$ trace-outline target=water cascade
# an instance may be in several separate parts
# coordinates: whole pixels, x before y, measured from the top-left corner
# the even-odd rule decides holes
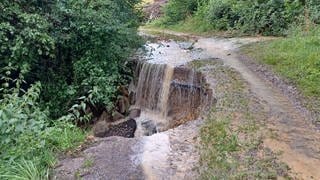
[[[197,119],[201,110],[212,99],[212,91],[206,87],[206,80],[202,74],[184,66],[175,67],[169,64],[159,64],[146,62],[142,62],[137,65],[136,78],[134,85],[135,98],[136,102],[134,108],[138,108],[141,109],[141,113],[140,117],[136,118],[137,128],[135,135],[137,137],[154,134],[155,133],[164,131],[184,123],[187,121]]]

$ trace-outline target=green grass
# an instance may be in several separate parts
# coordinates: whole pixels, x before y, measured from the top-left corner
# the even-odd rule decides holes
[[[196,17],[188,17],[186,20],[175,23],[177,24],[169,25],[164,25],[165,20],[164,18],[160,18],[149,23],[144,26],[145,28],[158,29],[163,29],[192,34],[194,35],[209,36],[233,36],[234,32],[224,31],[218,31],[216,30],[206,23],[205,23],[200,19]]]
[[[85,168],[89,168],[93,166],[94,164],[94,159],[90,158],[86,158],[83,163],[82,167]]]
[[[9,180],[13,179],[40,180],[49,179],[50,169],[54,167],[57,161],[58,154],[74,149],[84,142],[86,136],[86,132],[68,122],[57,121],[52,127],[45,129],[41,136],[42,137],[34,137],[22,136],[17,143],[15,147],[8,147],[7,152],[15,155],[15,159],[0,159],[0,179]]]
[[[251,45],[244,47],[242,51],[249,56],[261,63],[269,65],[276,73],[285,78],[291,83],[297,87],[302,94],[306,97],[309,102],[307,106],[313,106],[314,111],[320,112],[320,38],[320,27],[317,27],[308,32],[300,31],[293,32],[289,37],[280,39]]]
[[[258,60],[264,63],[269,65],[277,72],[290,80],[297,85],[304,94],[308,96],[320,96],[320,27],[311,32],[305,33],[299,33],[289,37],[267,42],[252,45],[243,50]]]
[[[263,133],[267,134],[266,129],[262,123],[267,117],[267,113],[262,105],[250,92],[246,83],[242,80],[237,72],[224,66],[221,62],[209,61],[196,61],[191,64],[195,68],[199,68],[204,66],[213,67],[210,71],[209,77],[216,80],[215,92],[217,99],[217,104],[211,110],[205,124],[201,129],[200,136],[201,140],[200,157],[200,170],[201,179],[276,179],[279,177],[288,178],[288,167],[277,159],[277,155],[262,146]]]
[[[8,168],[8,172],[4,174],[0,175],[1,178],[6,179],[28,180],[41,180],[48,179],[49,177],[49,169],[40,168],[34,163],[36,162],[23,160],[19,162],[15,162]]]

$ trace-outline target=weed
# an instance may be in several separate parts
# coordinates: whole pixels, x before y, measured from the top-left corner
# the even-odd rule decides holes
[[[85,168],[89,168],[93,166],[94,164],[94,159],[90,158],[86,158],[83,163],[82,167]]]
[[[47,169],[39,169],[35,163],[36,162],[31,161],[27,161],[23,159],[22,161],[12,163],[8,169],[5,173],[0,175],[0,178],[3,179],[10,179],[29,180],[39,180],[48,179],[49,177],[49,170]]]

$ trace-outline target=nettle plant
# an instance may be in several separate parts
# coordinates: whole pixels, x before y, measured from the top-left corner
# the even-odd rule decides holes
[[[0,0],[0,42],[5,42],[0,44],[0,68],[5,67],[9,63],[14,64],[20,68],[27,63],[30,70],[24,74],[26,81],[31,84],[35,82],[41,82],[42,88],[40,96],[40,106],[44,108],[48,107],[49,114],[50,118],[55,119],[68,114],[68,109],[79,102],[78,97],[86,96],[90,91],[94,91],[92,98],[97,106],[102,106],[109,107],[113,102],[116,96],[117,86],[122,85],[125,78],[128,73],[126,62],[128,58],[140,44],[139,38],[137,34],[137,27],[139,26],[137,9],[135,7],[139,0],[102,0],[88,1],[70,0],[66,1],[54,0],[45,2],[37,0],[20,1]],[[15,74],[11,77],[16,78]]]
[[[19,69],[9,63],[9,65],[1,69],[0,73],[1,77],[0,82],[1,87],[0,90],[0,149],[4,150],[0,152],[0,179],[48,179],[48,168],[55,164],[55,153],[67,150],[82,143],[86,133],[71,123],[72,119],[71,115],[63,116],[57,120],[53,120],[49,118],[47,109],[42,109],[39,104],[39,100],[41,89],[41,83],[37,82],[30,84],[26,83],[23,76],[27,69]],[[12,74],[18,74],[17,78],[12,78]]]
[[[47,112],[40,109],[37,103],[40,93],[41,85],[38,81],[32,85],[26,90],[20,88],[24,82],[22,72],[16,80],[9,77],[15,68],[10,64],[2,70],[5,72],[1,74],[2,87],[0,90],[1,99],[0,97],[0,145],[1,149],[6,149],[6,151],[0,152],[0,159],[10,159],[12,160],[19,157],[20,155],[28,152],[28,150],[32,151],[33,150],[28,148],[20,149],[18,147],[20,144],[33,143],[37,146],[42,146],[42,142],[36,142],[34,139],[40,136],[48,125],[48,121]]]

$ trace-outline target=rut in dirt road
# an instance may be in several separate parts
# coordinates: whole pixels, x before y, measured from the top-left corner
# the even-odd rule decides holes
[[[196,60],[208,60],[219,59],[227,66],[237,71],[248,84],[252,95],[263,102],[264,111],[268,111],[268,119],[262,123],[274,134],[263,134],[263,146],[272,150],[276,154],[281,151],[279,159],[285,163],[291,168],[293,177],[299,179],[320,179],[320,173],[318,169],[320,165],[320,134],[307,116],[300,111],[280,90],[261,78],[244,63],[239,59],[238,48],[244,44],[264,40],[260,38],[236,38],[226,39],[193,37],[187,36],[195,42],[181,42],[162,40],[157,39],[155,43],[148,44],[150,55],[146,56],[146,61],[141,61],[137,69],[137,78],[133,85],[135,92],[136,101],[134,108],[141,109],[141,115],[134,120],[138,123],[135,138],[129,139],[114,137],[99,139],[96,145],[85,150],[81,157],[64,159],[57,171],[57,177],[66,177],[71,180],[75,174],[85,179],[109,178],[132,179],[196,179],[199,175],[195,168],[199,163],[199,151],[196,147],[199,142],[199,130],[204,123],[205,114],[199,113],[205,111],[205,107],[212,107],[211,103],[215,94],[215,80],[206,81],[207,75],[190,69],[187,64]],[[88,159],[94,162],[92,167],[82,167]],[[178,38],[187,34],[177,33]]]
[[[317,167],[320,167],[320,133],[312,123],[308,116],[303,113],[293,105],[289,98],[284,95],[281,91],[274,87],[272,84],[261,79],[242,62],[237,54],[237,48],[243,44],[261,40],[257,38],[231,39],[200,38],[194,46],[205,50],[209,56],[222,59],[225,65],[229,66],[239,72],[245,80],[249,83],[251,91],[256,94],[258,98],[265,102],[265,107],[269,112],[270,115],[265,125],[277,134],[275,138],[266,138],[264,141],[264,145],[276,152],[282,152],[280,159],[291,167],[297,178],[309,179],[311,178],[320,179],[320,172]]]

